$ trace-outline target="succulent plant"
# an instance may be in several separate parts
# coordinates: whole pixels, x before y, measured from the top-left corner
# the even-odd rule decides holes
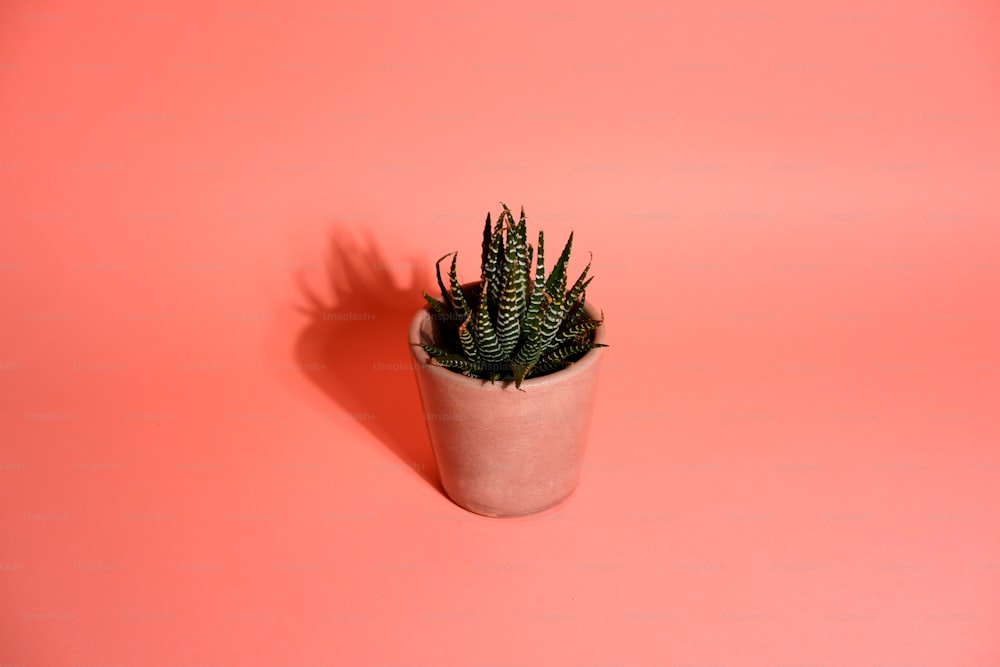
[[[481,281],[463,286],[457,276],[457,252],[448,253],[436,262],[436,271],[441,300],[424,292],[434,323],[433,342],[420,344],[430,358],[429,363],[480,379],[513,381],[518,389],[525,379],[551,373],[566,367],[592,349],[605,346],[593,342],[593,332],[605,321],[592,319],[584,312],[586,288],[593,278],[588,278],[590,262],[575,282],[567,289],[567,271],[573,240],[572,232],[549,275],[545,273],[543,232],[539,231],[533,273],[532,268],[534,249],[527,241],[526,219],[523,206],[517,223],[508,207],[501,203],[504,208],[493,225],[487,212],[482,243]],[[450,256],[447,286],[441,276],[441,263]]]

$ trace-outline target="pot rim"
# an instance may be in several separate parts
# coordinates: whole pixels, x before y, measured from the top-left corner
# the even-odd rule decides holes
[[[487,391],[506,391],[515,387],[513,380],[503,380],[493,383],[489,380],[469,377],[446,368],[428,363],[430,356],[419,346],[422,324],[430,318],[430,305],[426,304],[412,317],[408,331],[408,343],[414,360],[442,381]],[[597,364],[604,348],[595,348],[586,352],[580,359],[563,369],[538,377],[526,379],[521,383],[521,390],[529,390],[534,387],[538,387],[571,381]],[[584,305],[584,312],[594,320],[603,313],[589,301]],[[594,330],[594,343],[605,343],[606,338],[605,331],[606,323]],[[470,283],[463,283],[463,288],[481,284],[477,281]]]

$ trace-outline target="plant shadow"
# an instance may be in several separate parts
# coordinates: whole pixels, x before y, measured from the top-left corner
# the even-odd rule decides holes
[[[295,356],[300,368],[315,368],[319,363],[324,372],[303,372],[306,377],[346,412],[345,417],[357,421],[399,458],[402,463],[443,493],[429,442],[407,342],[407,330],[411,319],[423,302],[419,293],[426,288],[427,263],[422,261],[387,262],[370,231],[365,230],[361,241],[347,229],[336,225],[331,233],[325,263],[327,296],[316,295],[299,276],[299,287],[308,304],[300,309],[309,316],[309,322],[296,339]],[[394,273],[407,275],[403,285],[396,284]]]

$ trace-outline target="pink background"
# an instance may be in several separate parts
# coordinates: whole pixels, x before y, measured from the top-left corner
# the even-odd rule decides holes
[[[999,666],[1000,651],[1000,8],[986,1],[671,3],[532,3],[96,2],[4,1],[0,18],[0,664],[24,666],[147,665],[575,666]],[[592,299],[606,310],[609,340],[582,484],[568,504],[534,518],[490,521],[458,509],[440,491],[403,338],[437,256],[458,249],[465,280],[474,279],[481,220],[502,201],[527,208],[530,228],[560,241],[576,230],[575,272],[594,251]]]

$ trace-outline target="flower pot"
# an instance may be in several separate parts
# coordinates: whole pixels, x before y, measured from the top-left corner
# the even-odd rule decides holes
[[[433,343],[433,323],[428,307],[424,307],[412,318],[408,338],[427,426],[443,489],[456,504],[478,514],[494,517],[522,516],[547,510],[567,499],[578,485],[602,348],[593,349],[567,368],[551,374],[525,380],[518,390],[512,382],[480,380],[428,363],[429,357],[418,343]],[[594,342],[604,343],[604,325],[594,331]],[[588,303],[585,310],[590,318],[598,318],[601,313]]]

